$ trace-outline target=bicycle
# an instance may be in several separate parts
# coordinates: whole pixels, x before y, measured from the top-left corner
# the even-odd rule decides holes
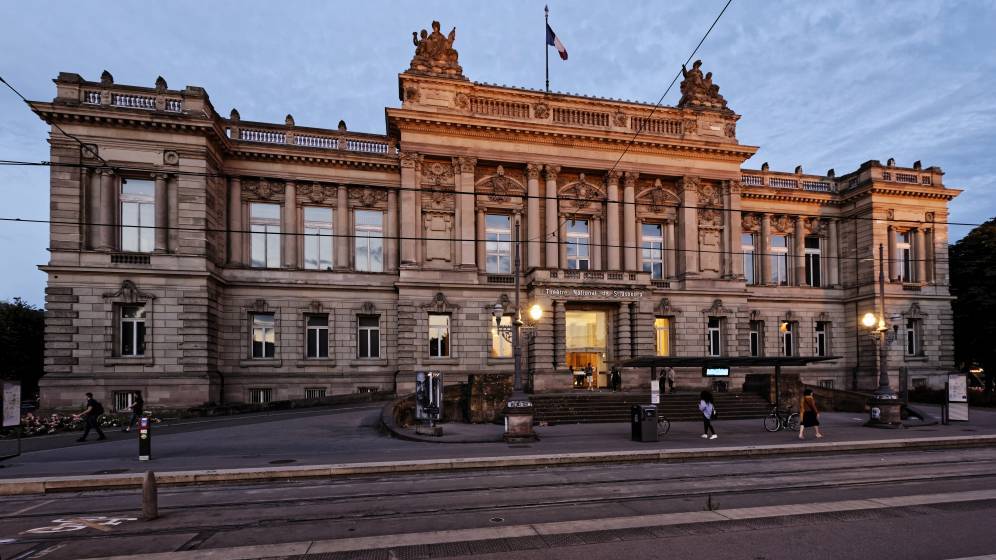
[[[771,413],[764,419],[763,424],[766,431],[771,432],[776,432],[780,430],[797,430],[799,426],[799,414],[785,410],[779,410],[773,406]]]
[[[657,431],[658,437],[664,436],[669,432],[671,423],[670,420],[663,416],[658,416],[657,425]]]

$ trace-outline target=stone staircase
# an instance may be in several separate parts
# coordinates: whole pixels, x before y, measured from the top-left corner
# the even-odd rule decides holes
[[[629,422],[630,406],[650,403],[649,392],[596,392],[578,391],[566,393],[530,395],[535,411],[534,422],[551,425],[562,424]],[[762,418],[770,413],[771,406],[766,399],[754,393],[714,393],[715,404],[721,420],[728,420]],[[661,395],[661,402],[658,406],[658,413],[673,421],[699,421],[702,417],[698,410],[699,392],[678,392]]]

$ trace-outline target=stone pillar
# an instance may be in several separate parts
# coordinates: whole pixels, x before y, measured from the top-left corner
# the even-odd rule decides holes
[[[527,225],[525,237],[527,241],[527,270],[542,267],[542,254],[544,245],[542,241],[543,235],[541,227],[539,182],[542,165],[537,163],[529,163],[526,168],[527,182],[527,199],[526,203]],[[479,238],[478,243],[483,244],[483,238]],[[483,260],[479,265],[484,268]]]
[[[623,203],[623,215],[624,253],[624,268],[628,271],[634,271],[639,268],[637,258],[637,234],[635,192],[635,184],[639,174],[635,172],[626,172],[624,178]]]
[[[827,268],[828,272],[827,280],[831,287],[839,286],[840,282],[839,277],[840,270],[839,265],[840,261],[839,256],[838,223],[837,218],[829,220],[828,231],[828,235],[827,260],[828,264]]]
[[[114,218],[117,205],[116,187],[117,182],[112,170],[103,170],[101,174],[100,187],[100,205],[98,209],[98,219],[100,231],[98,238],[98,249],[105,251],[113,250],[115,246],[115,235]]]
[[[244,237],[242,219],[241,182],[240,177],[230,177],[229,182],[227,215],[228,231],[227,237],[228,243],[228,262],[230,266],[243,266],[243,255],[242,242]]]
[[[913,230],[915,243],[913,250],[913,254],[916,261],[916,267],[917,275],[915,281],[920,284],[925,284],[926,276],[926,263],[925,254],[924,232],[922,228],[917,228],[919,229]]]
[[[557,369],[565,367],[566,357],[566,311],[564,301],[554,301],[554,368]]]
[[[568,269],[567,250],[567,218],[564,216],[558,216],[558,220],[557,245],[558,251],[559,269]]]
[[[284,200],[282,225],[281,229],[283,240],[282,246],[283,260],[283,266],[286,268],[298,268],[298,261],[297,257],[299,236],[298,237],[297,214],[298,212],[296,194],[296,184],[292,181],[285,182],[285,200]]]
[[[101,229],[98,224],[100,223],[101,189],[103,171],[99,170],[93,170],[89,175],[89,181],[86,196],[87,211],[86,215],[87,225],[87,247],[91,249],[98,249],[101,244],[100,239],[101,233]]]
[[[665,227],[665,275],[666,278],[674,278],[676,274],[675,227],[674,220],[666,220]]]
[[[699,267],[698,258],[698,187],[701,180],[697,177],[686,176],[681,178],[678,184],[681,195],[681,205],[679,209],[679,217],[680,225],[678,242],[679,260],[679,265],[682,277],[689,276],[697,276]]]
[[[483,209],[477,209],[477,216],[476,239],[476,248],[478,268],[482,272],[487,272],[486,251],[486,215]],[[510,223],[514,232],[514,221]]]
[[[935,265],[934,232],[936,231],[932,228],[926,228],[924,233],[925,237],[924,243],[925,247],[925,251],[922,258],[925,258],[926,270],[926,277],[922,280],[926,283],[933,284],[936,282],[935,273]]]
[[[560,268],[559,248],[560,244],[559,233],[559,203],[557,189],[557,175],[561,167],[552,165],[545,165],[546,182],[545,203],[545,235],[543,236],[546,258],[545,267],[552,269]]]
[[[460,256],[459,265],[461,269],[476,269],[475,261],[476,257],[474,238],[475,234],[474,217],[475,196],[474,175],[477,159],[469,157],[460,157],[458,161],[459,169],[456,205],[457,210],[456,231],[461,240],[458,245],[460,249]]]
[[[729,211],[724,215],[724,221],[727,234],[726,259],[728,266],[727,270],[730,278],[735,279],[743,279],[744,275],[740,240],[742,227],[741,212],[741,185],[739,181],[729,181],[727,187],[727,207]]]
[[[385,244],[386,248],[385,263],[385,271],[392,272],[398,270],[398,198],[396,189],[388,189],[386,235]]]
[[[350,247],[353,243],[353,239],[350,236],[350,224],[348,204],[348,187],[344,184],[337,185],[337,192],[336,213],[334,222],[335,240],[334,238],[335,254],[335,259],[334,268],[338,270],[348,270],[350,267]]]
[[[619,196],[619,184],[620,172],[613,170],[607,174],[607,187],[606,222],[607,230],[606,234],[607,242],[607,270],[616,271],[622,270],[620,254],[621,242]]]
[[[624,360],[632,357],[632,346],[631,327],[630,306],[629,302],[620,302],[618,307],[616,327],[617,345],[617,351],[616,360]]]
[[[771,223],[771,213],[763,213],[761,218],[760,235],[760,257],[759,261],[761,274],[760,283],[763,285],[770,285],[772,282],[771,257],[771,237],[770,233]]]
[[[593,270],[602,270],[602,249],[601,220],[598,218],[591,218],[591,228],[590,232],[592,244],[591,245],[591,263],[590,268]]]
[[[891,225],[887,227],[888,243],[887,247],[888,253],[887,255],[888,261],[887,277],[889,281],[895,281],[899,276],[899,268],[897,242],[896,240],[897,234],[896,230]],[[874,248],[872,253],[877,255]]]
[[[164,253],[168,251],[168,206],[167,183],[167,175],[157,173],[155,176],[155,215],[154,250],[158,253]]]
[[[416,195],[420,158],[418,154],[404,152],[400,155],[401,173],[401,206],[400,210],[401,242],[401,267],[414,267],[417,262],[416,250],[417,246],[418,226],[420,218],[417,212]],[[340,193],[340,201],[344,198]],[[341,192],[343,187],[339,187]]]
[[[795,219],[794,252],[793,256],[795,281],[793,285],[802,286],[807,285],[805,270],[805,239],[806,235],[805,231],[804,218],[796,215]]]
[[[167,182],[168,220],[169,227],[168,236],[168,245],[170,253],[178,253],[180,250],[180,245],[181,233],[179,229],[180,225],[179,214],[179,180],[178,175],[173,174],[168,177]]]

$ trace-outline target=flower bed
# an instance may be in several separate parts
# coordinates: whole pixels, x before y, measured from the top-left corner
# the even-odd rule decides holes
[[[53,413],[49,415],[36,415],[32,413],[26,413],[22,418],[22,437],[28,437],[63,432],[82,431],[84,427],[84,420],[71,415]],[[130,415],[111,415],[105,414],[100,417],[99,425],[103,428],[114,428],[126,426]],[[0,439],[16,437],[17,433],[16,428],[7,428],[0,430]],[[157,425],[162,419],[153,417],[152,422]]]

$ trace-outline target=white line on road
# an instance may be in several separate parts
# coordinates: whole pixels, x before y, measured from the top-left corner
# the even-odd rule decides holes
[[[49,499],[51,500],[46,500],[21,509],[14,512],[0,515],[0,518],[16,517],[27,512],[38,508],[51,503],[55,501],[54,499]]]

